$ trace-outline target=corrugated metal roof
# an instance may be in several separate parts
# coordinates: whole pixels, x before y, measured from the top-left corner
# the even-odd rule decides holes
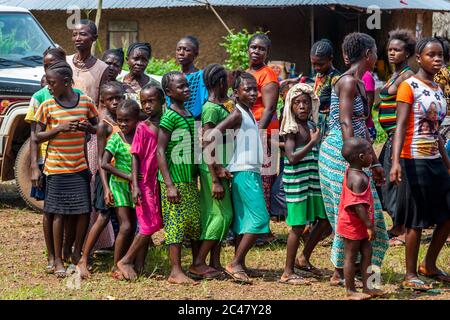
[[[407,9],[416,9],[436,11],[450,11],[450,2],[443,0],[406,0],[401,2],[407,2],[407,5],[401,3],[400,0],[208,0],[212,5],[220,7],[281,7],[311,5],[341,5],[362,8],[366,8],[373,5],[377,5],[382,9],[388,10]],[[96,9],[98,0],[0,0],[0,5],[18,6],[26,8],[30,10],[65,10],[71,6],[77,6],[83,9]],[[103,9],[140,8],[165,8],[182,7],[205,6],[205,0],[103,0]]]

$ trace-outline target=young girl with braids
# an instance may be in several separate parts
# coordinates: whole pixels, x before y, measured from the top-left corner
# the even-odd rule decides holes
[[[87,132],[96,134],[97,112],[94,102],[88,96],[77,93],[72,89],[72,68],[64,61],[58,61],[47,68],[46,75],[48,86],[53,98],[44,101],[36,112],[35,119],[37,123],[36,130],[36,142],[41,143],[48,140],[48,144],[43,172],[47,175],[46,197],[44,205],[44,213],[52,217],[52,233],[55,256],[54,260],[55,274],[59,277],[65,277],[65,270],[62,258],[64,216],[77,216],[84,215],[88,217],[91,210],[91,197],[89,183],[90,176],[87,164],[85,150],[85,137]],[[84,239],[84,229],[77,229],[77,237]],[[81,256],[81,247],[75,246],[75,252]]]
[[[213,278],[219,276],[222,268],[220,261],[220,254],[221,242],[227,235],[233,215],[229,180],[232,176],[226,168],[231,155],[229,144],[219,143],[214,150],[210,148],[205,144],[202,162],[199,167],[200,180],[201,235],[200,240],[202,241],[197,258],[189,269],[190,273],[205,278]],[[204,81],[208,89],[209,95],[208,101],[202,107],[202,129],[204,135],[208,135],[210,130],[226,119],[230,113],[224,105],[229,99],[227,95],[228,90],[227,73],[224,67],[218,64],[210,64],[204,70]],[[211,253],[209,267],[205,262],[206,256]],[[223,142],[226,137],[216,137]]]
[[[347,164],[341,153],[341,149],[345,140],[354,137],[370,139],[365,123],[370,111],[364,89],[364,84],[361,79],[366,70],[372,70],[377,60],[377,51],[375,40],[367,34],[359,33],[352,33],[346,36],[342,45],[343,55],[349,61],[349,69],[334,84],[332,88],[329,126],[330,131],[321,145],[321,151],[319,157],[319,170],[321,187],[327,218],[335,232],[343,180]],[[374,186],[372,190],[374,201],[375,239],[372,243],[373,247],[372,264],[380,267],[388,247],[388,239],[381,205]],[[332,249],[331,260],[335,267],[335,272],[331,279],[331,285],[344,285],[343,269],[344,263],[344,245],[343,238],[335,233]],[[373,179],[379,186],[385,181],[383,169],[374,153],[371,167]]]
[[[108,66],[108,81],[118,81],[117,79],[122,71],[123,66],[125,57],[124,58],[124,53],[122,48],[112,49],[106,50],[103,54],[102,59]],[[134,91],[127,83],[119,82],[123,85],[123,90],[127,93],[134,93]],[[101,107],[101,100],[100,105]]]

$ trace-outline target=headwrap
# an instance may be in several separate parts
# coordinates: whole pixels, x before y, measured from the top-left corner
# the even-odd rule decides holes
[[[293,100],[302,94],[306,94],[311,97],[312,105],[312,120],[317,124],[318,120],[320,101],[318,97],[315,94],[311,86],[303,83],[298,83],[291,88],[288,92],[286,96],[282,122],[280,128],[280,135],[285,135],[289,133],[298,133],[298,126],[295,117],[294,113],[292,112],[292,108]]]

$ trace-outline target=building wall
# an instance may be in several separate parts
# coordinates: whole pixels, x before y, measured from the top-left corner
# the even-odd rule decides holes
[[[126,21],[133,20],[138,22],[139,29],[138,40],[150,42],[153,48],[153,55],[158,58],[164,58],[173,57],[177,41],[184,35],[191,34],[197,37],[200,42],[200,53],[197,64],[201,67],[214,62],[223,63],[226,58],[226,52],[220,45],[227,32],[213,13],[205,8],[164,8],[160,9],[137,9],[103,10],[99,33],[99,40],[103,49],[107,49],[107,29],[109,21]],[[237,30],[247,28],[251,33],[257,30],[270,31],[269,35],[272,40],[272,48],[269,59],[296,62],[298,71],[309,73],[309,49],[311,44],[310,25],[310,13],[311,7],[289,7],[287,8],[262,9],[254,8],[220,8],[216,9],[230,28]],[[361,13],[359,19],[355,11],[351,11],[340,8],[339,13],[324,7],[314,7],[315,21],[314,35],[316,40],[325,37],[331,40],[335,45],[336,65],[342,69],[343,65],[340,50],[340,44],[347,33],[356,31],[367,32],[374,36],[379,44],[379,49],[384,50],[388,32],[397,27],[405,27],[415,30],[416,12],[410,11],[394,11],[390,14],[384,12],[382,22],[382,30],[368,31],[365,27],[365,15]],[[47,31],[51,37],[69,53],[74,51],[73,45],[71,41],[71,33],[66,26],[66,20],[70,15],[63,11],[34,11],[33,13]],[[431,35],[432,29],[432,13],[426,13],[424,19],[424,35]],[[91,19],[95,19],[95,10],[89,14]]]

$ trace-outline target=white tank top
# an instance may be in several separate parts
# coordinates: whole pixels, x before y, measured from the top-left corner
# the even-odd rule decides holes
[[[234,150],[233,156],[228,166],[228,170],[231,172],[246,171],[250,171],[260,173],[263,162],[263,149],[261,139],[259,135],[258,125],[253,115],[244,110],[244,109],[236,103],[236,108],[241,112],[242,118],[240,129],[235,137]]]

